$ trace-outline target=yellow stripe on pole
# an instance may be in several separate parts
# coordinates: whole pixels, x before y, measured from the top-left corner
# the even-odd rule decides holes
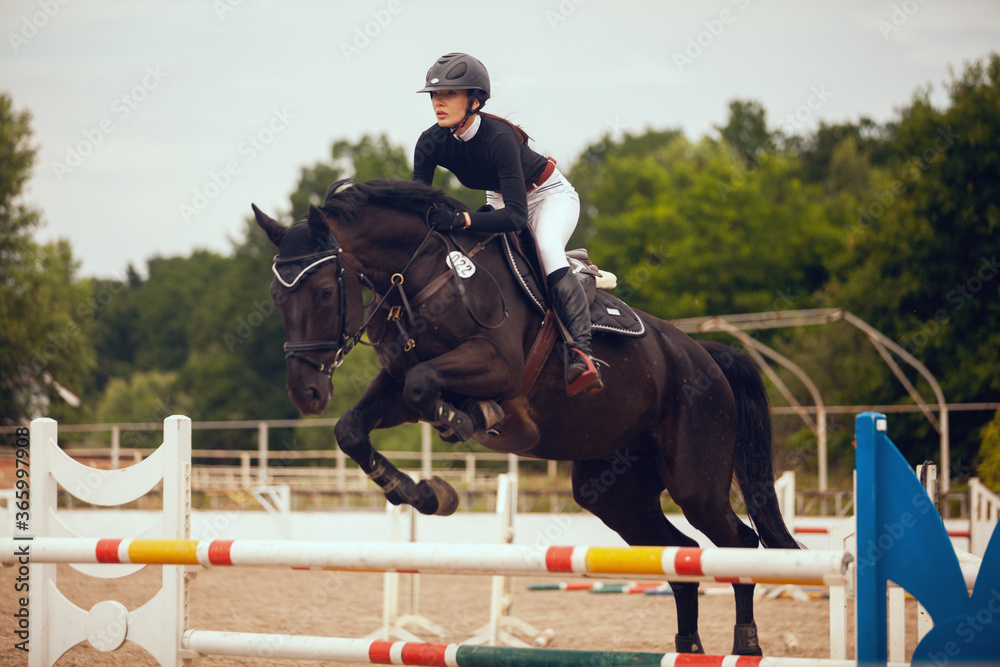
[[[586,572],[613,574],[663,574],[662,557],[665,547],[590,547],[585,554]]]
[[[159,564],[175,564],[198,565],[197,550],[198,540],[134,539],[129,546],[128,553],[130,563]]]

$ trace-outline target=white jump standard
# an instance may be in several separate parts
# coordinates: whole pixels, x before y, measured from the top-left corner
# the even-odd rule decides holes
[[[878,527],[903,520],[909,531],[893,538],[899,549],[886,545],[881,559],[856,561],[850,552],[659,547],[531,546],[255,540],[191,540],[190,535],[190,420],[174,416],[165,421],[165,444],[148,460],[121,471],[96,471],[72,460],[56,446],[56,427],[52,419],[32,422],[31,472],[35,537],[22,533],[0,540],[0,560],[6,564],[31,563],[30,667],[53,665],[70,647],[85,640],[100,651],[113,651],[128,639],[147,649],[161,664],[176,667],[204,654],[330,660],[362,663],[475,667],[507,665],[516,667],[691,664],[728,666],[849,665],[851,661],[518,648],[210,631],[188,628],[188,567],[264,566],[441,574],[623,576],[633,579],[743,583],[853,585],[856,577],[860,663],[885,664],[884,646],[886,581],[913,581],[911,590],[932,614],[937,625],[921,645],[930,657],[954,638],[962,604],[977,602],[982,590],[1000,588],[1000,531],[994,531],[971,601],[966,595],[966,583],[939,516],[909,516],[921,485],[885,436],[885,417],[868,413],[858,417],[859,486],[872,492],[858,497],[859,553],[864,545],[884,543]],[[88,502],[107,505],[131,501],[155,487],[157,470],[164,481],[164,517],[145,533],[156,538],[93,538],[74,536],[55,513],[56,484],[70,491],[90,488]],[[131,611],[115,600],[100,602],[86,612],[58,593],[55,563],[70,563],[88,575],[102,569],[128,574],[147,564],[162,564],[164,586],[146,605]],[[973,659],[1000,658],[1000,634],[980,635]],[[950,591],[931,576],[916,581],[919,573],[933,571],[949,574]],[[916,485],[897,499],[884,497],[906,485]],[[927,544],[938,544],[931,557],[920,561]],[[962,655],[950,656],[952,664],[962,662]],[[1000,629],[1000,613],[993,623]]]

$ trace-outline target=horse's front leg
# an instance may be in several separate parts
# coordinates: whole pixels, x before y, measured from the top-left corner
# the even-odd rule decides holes
[[[389,428],[404,423],[418,421],[418,415],[404,403],[401,397],[402,387],[385,372],[381,371],[367,388],[360,400],[339,418],[335,427],[335,435],[339,447],[358,464],[361,468],[384,492],[388,501],[396,505],[403,503],[410,504],[423,514],[451,515],[458,507],[458,497],[450,485],[436,477],[429,480],[422,480],[418,483],[397,468],[372,446],[369,433],[378,428]]]
[[[449,352],[416,365],[407,372],[403,390],[404,403],[441,432],[443,438],[454,441],[468,441],[476,431],[489,432],[503,417],[503,411],[494,400],[515,396],[521,384],[521,367],[508,364],[491,341],[484,338],[471,338]],[[443,398],[442,394],[465,397],[456,405]]]

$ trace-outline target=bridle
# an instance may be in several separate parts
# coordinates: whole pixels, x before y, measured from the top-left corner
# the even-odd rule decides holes
[[[275,255],[273,259],[272,272],[279,283],[289,291],[296,291],[318,267],[333,260],[336,264],[338,293],[338,339],[321,339],[294,343],[286,342],[282,345],[286,359],[294,358],[302,361],[331,378],[334,371],[341,366],[347,354],[359,343],[366,344],[361,340],[371,320],[394,290],[398,292],[412,325],[414,320],[410,304],[403,289],[403,274],[420,254],[429,239],[436,237],[448,247],[448,240],[437,231],[430,229],[427,235],[401,271],[393,275],[390,290],[384,295],[379,295],[371,281],[362,273],[351,269],[361,284],[374,291],[379,304],[374,308],[355,334],[347,334],[347,297],[345,280],[347,268],[342,257],[342,247],[331,230],[329,237],[331,248],[314,253],[286,258]],[[451,268],[436,279],[416,296],[415,305],[421,303],[432,294],[443,287],[447,278],[453,278],[466,309],[469,314],[479,326],[489,329],[500,327],[508,318],[507,301],[501,292],[503,314],[500,323],[493,325],[484,324],[473,312],[466,296],[464,287],[455,267]],[[389,320],[395,322],[400,331],[401,339],[406,341],[405,350],[410,352],[415,344],[400,321],[399,306],[390,310]],[[280,265],[306,264],[289,282],[279,271]],[[330,363],[324,363],[309,356],[307,352],[324,352],[334,350],[334,360]],[[478,244],[476,249],[467,254],[470,259],[500,234],[494,234],[487,240]]]
[[[336,263],[338,291],[338,339],[322,339],[295,343],[285,342],[283,346],[286,360],[290,358],[298,359],[312,366],[318,371],[330,377],[343,362],[346,355],[360,340],[364,333],[364,325],[352,336],[347,333],[347,300],[345,279],[346,275],[346,267],[342,258],[342,249],[331,231],[330,238],[334,243],[331,249],[300,256],[285,258],[276,255],[273,260],[272,271],[278,282],[291,292],[297,290],[319,266],[331,261]],[[281,274],[278,266],[308,263],[289,283]],[[305,353],[309,352],[328,351],[335,350],[333,362],[328,364],[316,360]],[[366,277],[362,274],[355,272],[362,284],[371,285]]]

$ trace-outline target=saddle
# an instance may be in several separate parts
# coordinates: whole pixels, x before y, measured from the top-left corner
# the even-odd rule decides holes
[[[591,261],[587,249],[568,250],[566,255],[571,267],[571,272],[582,283],[589,302],[592,328],[596,332],[635,337],[645,336],[645,325],[632,308],[620,299],[604,290],[616,287],[616,279],[610,272],[602,271]],[[543,316],[548,310],[547,293],[534,249],[534,240],[529,235],[526,239],[510,231],[502,236],[506,256],[511,269],[525,293]]]
[[[530,391],[560,336],[560,331],[556,316],[548,307],[545,284],[530,230],[524,230],[523,237],[511,231],[502,235],[505,253],[511,270],[529,299],[544,317],[542,327],[525,361],[524,376],[520,395],[525,396]],[[592,330],[595,335],[606,334],[635,337],[645,336],[646,331],[644,323],[626,303],[604,290],[615,286],[617,280],[608,272],[602,272],[590,259],[586,249],[576,249],[566,252],[572,274],[582,283],[589,302]]]

